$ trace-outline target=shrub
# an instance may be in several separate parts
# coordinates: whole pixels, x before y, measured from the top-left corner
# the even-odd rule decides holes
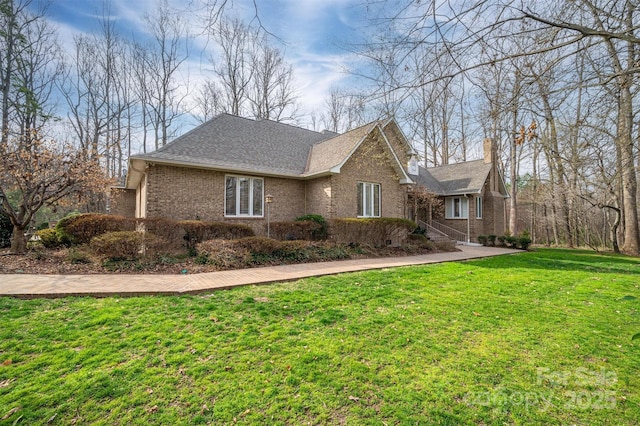
[[[68,234],[66,229],[68,224],[77,219],[82,214],[75,212],[70,213],[58,221],[55,228],[61,245],[70,246],[72,243],[72,237]]]
[[[66,260],[73,264],[88,264],[93,263],[91,257],[87,252],[73,248],[68,251],[67,255]]]
[[[0,248],[10,247],[11,241],[11,237],[13,230],[13,226],[8,216],[1,212],[0,213]]]
[[[331,221],[331,234],[335,241],[339,243],[354,244],[361,244],[370,245],[376,247],[381,247],[389,244],[389,241],[403,242],[407,237],[408,233],[417,227],[415,223],[407,219],[391,218],[381,218],[353,219],[350,218],[346,219],[335,219]]]
[[[508,247],[513,248],[515,248],[517,244],[518,238],[514,236],[509,235],[505,235],[504,240],[504,241]]]
[[[426,228],[422,228],[418,226],[418,227],[413,230],[411,234],[418,235],[422,235],[426,236],[427,234],[427,230]]]
[[[70,237],[73,244],[88,244],[92,238],[109,232],[122,231],[135,231],[136,227],[136,220],[128,217],[95,213],[89,213],[81,215],[74,219],[69,221],[65,228]]]
[[[312,238],[315,240],[326,240],[328,237],[328,224],[324,217],[320,215],[316,214],[308,214],[296,218],[295,221],[311,221],[317,223],[320,227],[312,232]]]
[[[49,228],[49,222],[41,222],[41,223],[37,225],[36,230],[37,231],[47,229]]]
[[[518,246],[523,250],[528,250],[529,247],[532,241],[529,237],[525,236],[522,236],[518,238]]]
[[[36,231],[35,235],[39,238],[41,243],[45,248],[49,249],[56,248],[61,246],[57,231],[54,229],[44,229]]]
[[[244,248],[238,246],[237,241],[217,240],[209,240],[197,244],[196,248],[198,263],[202,262],[214,265],[217,269],[233,269],[248,266],[251,262],[251,253]]]
[[[532,242],[532,241],[527,230],[523,231],[519,238],[517,240],[517,246],[523,250],[528,250],[529,247]]]
[[[483,245],[487,245],[488,239],[488,237],[484,235],[478,235],[477,238],[478,242]]]
[[[500,236],[498,237],[497,238],[497,244],[502,247],[506,246],[506,242],[505,238],[507,237],[503,236]]]
[[[150,218],[148,219],[138,219],[138,226],[137,230],[143,230],[163,239],[166,243],[165,250],[168,253],[174,253],[182,250],[185,245],[185,230],[176,221],[162,218]]]
[[[434,244],[425,234],[413,233],[408,235],[407,242],[407,246],[413,246],[418,247],[423,249],[432,250],[436,249]]]
[[[91,240],[90,245],[91,249],[98,255],[111,260],[135,260],[147,255],[151,255],[159,253],[164,245],[166,245],[166,241],[148,232],[126,231],[116,231],[107,233],[95,237]]]
[[[136,228],[136,219],[113,215],[90,213],[65,218],[58,223],[56,227],[59,239],[64,245],[88,244],[94,237],[110,232],[121,231],[134,231]]]
[[[273,222],[270,225],[270,229],[271,237],[278,240],[312,240],[313,239],[314,232],[320,230],[322,226],[316,222],[310,220],[300,221]]]
[[[197,244],[197,262],[211,264],[220,269],[233,269],[271,263],[293,263],[326,260],[348,259],[349,255],[343,246],[321,242],[297,241],[282,241],[261,237],[249,237],[235,240],[211,240]]]
[[[241,224],[236,224],[221,222],[207,222],[193,220],[189,221],[183,221],[177,222],[184,231],[184,239],[186,242],[187,249],[195,251],[197,244],[208,240],[221,239],[229,240],[254,236],[254,232],[249,226]]]
[[[281,242],[270,238],[262,237],[246,237],[238,240],[234,242],[234,246],[241,248],[249,252],[254,255],[263,256],[272,256],[277,249],[281,247]]]
[[[495,235],[492,234],[487,236],[488,244],[488,245],[493,246],[497,245],[496,244],[496,235]]]

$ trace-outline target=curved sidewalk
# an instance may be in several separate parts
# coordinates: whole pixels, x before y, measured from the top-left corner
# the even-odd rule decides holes
[[[288,281],[309,277],[384,268],[456,261],[516,253],[520,250],[489,247],[459,246],[462,251],[402,257],[363,259],[301,264],[287,265],[183,275],[135,275],[113,274],[78,275],[46,275],[12,274],[0,275],[0,296],[10,296],[22,298],[81,296],[103,297],[108,296],[169,295],[194,294],[216,290],[227,289],[238,286]]]

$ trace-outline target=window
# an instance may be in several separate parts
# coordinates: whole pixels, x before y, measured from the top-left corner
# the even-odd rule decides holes
[[[380,217],[380,186],[379,184],[363,182],[358,182],[357,187],[357,217]]]
[[[478,219],[482,219],[483,215],[483,200],[481,196],[476,196],[478,197],[475,197],[476,217]]]
[[[225,216],[238,216],[263,217],[263,178],[256,178],[240,176],[227,176],[225,184]]]
[[[448,197],[445,202],[445,218],[449,219],[468,218],[468,199],[465,197]]]

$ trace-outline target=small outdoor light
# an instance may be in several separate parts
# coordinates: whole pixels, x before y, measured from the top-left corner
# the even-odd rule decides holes
[[[270,206],[273,202],[273,195],[269,194],[268,193],[265,197],[265,201],[267,205],[267,237],[270,238]]]

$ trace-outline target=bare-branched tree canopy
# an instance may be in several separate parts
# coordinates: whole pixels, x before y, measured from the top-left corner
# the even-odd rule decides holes
[[[468,126],[461,122],[477,121],[474,127],[498,142],[503,155],[500,161],[505,171],[509,170],[512,199],[510,215],[512,232],[529,228],[543,242],[573,245],[596,245],[593,240],[609,240],[616,249],[620,240],[624,251],[633,254],[640,252],[637,204],[637,175],[638,154],[635,136],[639,130],[635,116],[638,88],[639,7],[636,1],[583,0],[551,2],[531,2],[504,0],[462,1],[458,2],[401,0],[395,1],[368,2],[372,27],[368,42],[359,47],[360,53],[376,66],[358,71],[377,87],[374,98],[408,122],[412,138],[424,147],[425,163],[444,164],[459,148],[466,152],[467,146],[452,147],[452,140],[466,141]],[[534,138],[528,138],[521,144],[516,143],[519,131],[533,122],[538,123]],[[516,205],[516,194],[523,189],[529,198]],[[524,184],[520,180],[523,171],[532,177]],[[454,128],[462,133],[458,139],[451,134]],[[526,217],[519,220],[517,213],[521,209]],[[584,216],[589,209],[600,213]],[[609,236],[602,234],[608,228]]]
[[[498,162],[510,191],[509,228],[513,234],[528,231],[536,243],[614,248],[636,255],[640,252],[637,198],[638,137],[640,124],[638,115],[640,29],[638,1],[584,0],[527,2],[520,0],[366,0],[356,5],[369,20],[361,29],[363,43],[346,46],[349,53],[358,55],[349,84],[337,84],[326,97],[324,108],[310,117],[315,130],[345,131],[376,118],[395,116],[427,167],[479,158],[478,141],[491,137],[499,149]],[[178,134],[184,120],[205,121],[222,112],[277,121],[299,122],[300,116],[294,69],[287,61],[288,40],[280,40],[263,25],[262,3],[250,0],[248,21],[238,19],[232,0],[204,0],[190,3],[188,8],[177,9],[178,2],[163,0],[142,21],[149,38],[135,42],[119,31],[109,1],[97,6],[94,30],[74,37],[74,51],[63,53],[56,30],[47,19],[47,11],[31,0],[0,0],[0,103],[3,150],[37,131],[40,139],[69,140],[71,145],[59,144],[64,158],[88,161],[110,178],[123,179],[129,154],[160,148]],[[105,208],[104,191],[85,194],[81,209],[100,210]],[[24,191],[5,175],[2,188],[15,201]],[[195,72],[193,53],[206,58]],[[207,40],[206,46],[194,48],[195,35]]]

